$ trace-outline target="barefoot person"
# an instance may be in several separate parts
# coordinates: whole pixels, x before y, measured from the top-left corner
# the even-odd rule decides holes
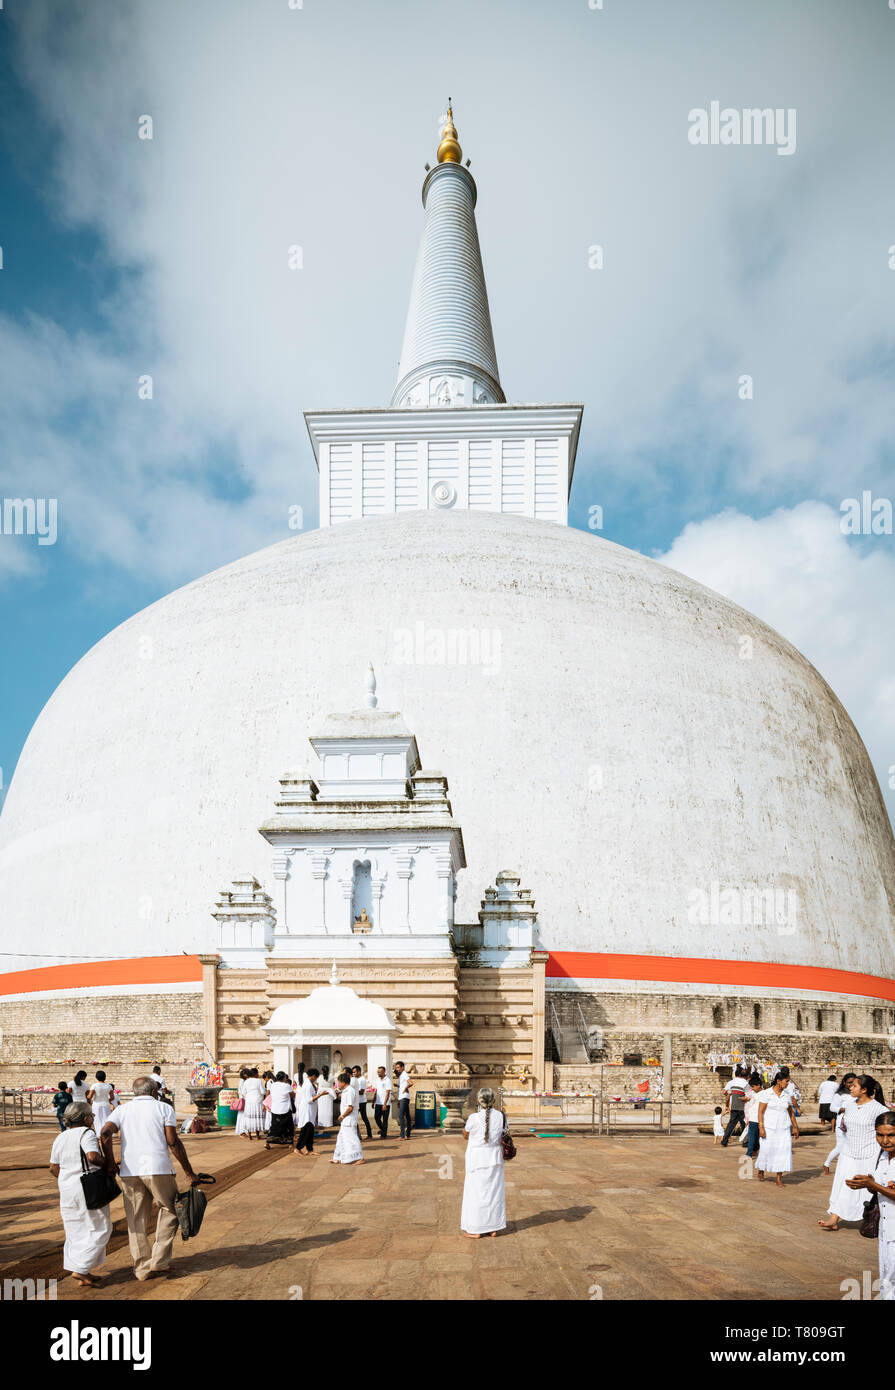
[[[108,1205],[94,1210],[87,1209],[81,1182],[82,1169],[81,1152],[85,1155],[89,1169],[105,1167],[97,1137],[93,1129],[93,1112],[90,1103],[82,1101],[69,1104],[62,1116],[65,1129],[54,1141],[51,1152],[49,1170],[58,1180],[61,1213],[65,1235],[63,1266],[81,1287],[96,1288],[102,1281],[93,1271],[105,1262],[107,1244],[112,1231],[112,1222]]]
[[[847,1185],[848,1179],[865,1174],[876,1159],[878,1150],[875,1134],[875,1122],[878,1115],[891,1113],[884,1103],[882,1087],[872,1076],[866,1074],[855,1077],[850,1083],[851,1099],[841,1110],[845,1131],[843,1146],[838,1160],[828,1210],[828,1219],[817,1222],[823,1230],[836,1231],[840,1221],[861,1221],[863,1214],[864,1196]]]
[[[495,1236],[506,1227],[505,1164],[501,1139],[506,1123],[504,1112],[494,1108],[494,1090],[484,1087],[477,1094],[477,1112],[469,1116],[465,1126],[466,1152],[466,1169],[460,1223],[463,1234],[477,1239],[483,1235]]]
[[[351,1072],[344,1071],[336,1078],[339,1089],[339,1132],[331,1163],[352,1164],[365,1162],[357,1124],[357,1094],[352,1082]]]
[[[777,1187],[783,1185],[783,1173],[792,1171],[792,1139],[800,1137],[793,1110],[791,1097],[785,1092],[790,1080],[788,1068],[783,1067],[778,1072],[772,1086],[760,1092],[758,1098],[759,1155],[756,1164],[759,1180],[764,1181],[765,1173],[769,1172],[775,1175]]]
[[[877,1194],[880,1212],[879,1229],[879,1298],[883,1301],[895,1301],[895,1115],[890,1111],[876,1115],[875,1132],[879,1152],[873,1172],[845,1180],[848,1187],[863,1192],[869,1191]]]

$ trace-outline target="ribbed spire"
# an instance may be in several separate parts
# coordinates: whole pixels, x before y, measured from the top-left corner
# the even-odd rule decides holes
[[[500,384],[474,210],[478,191],[472,176],[460,162],[462,154],[450,104],[437,153],[438,164],[428,172],[422,188],[425,222],[414,274],[397,385],[391,401],[392,406],[437,406],[485,404],[505,401]]]

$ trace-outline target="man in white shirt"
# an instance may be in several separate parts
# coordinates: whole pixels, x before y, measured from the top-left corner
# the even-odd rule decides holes
[[[398,1079],[398,1094],[400,1137],[401,1141],[409,1141],[411,1130],[410,1092],[410,1080],[402,1060],[395,1063],[395,1074]]]
[[[367,1079],[360,1066],[353,1066],[352,1071],[358,1098],[358,1128],[362,1121],[366,1128],[366,1135],[368,1139],[372,1138],[372,1133],[367,1113]]]
[[[157,1087],[157,1099],[164,1101],[170,1105],[170,1094],[168,1091],[167,1085],[161,1073],[161,1069],[158,1065],[153,1068],[151,1079]]]
[[[198,1183],[177,1131],[175,1112],[171,1106],[156,1099],[154,1078],[143,1076],[135,1079],[133,1085],[134,1099],[128,1104],[118,1107],[103,1126],[100,1137],[107,1162],[119,1172],[135,1277],[141,1281],[166,1270],[170,1264],[174,1238],[179,1228],[174,1204],[177,1188],[171,1156],[175,1156],[192,1186]],[[160,1206],[154,1242],[151,1246],[147,1233],[153,1200]],[[121,1142],[121,1164],[115,1165],[113,1139],[118,1130]]]
[[[375,1083],[375,1092],[374,1119],[379,1131],[379,1137],[383,1139],[387,1137],[391,1090],[392,1088],[384,1066],[380,1066],[377,1070],[377,1079]]]
[[[838,1091],[838,1082],[834,1073],[826,1080],[820,1083],[818,1090],[819,1116],[821,1124],[832,1124],[833,1120],[831,1109],[831,1104]]]

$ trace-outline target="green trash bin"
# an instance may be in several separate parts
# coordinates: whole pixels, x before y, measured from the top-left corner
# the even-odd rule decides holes
[[[439,1107],[439,1126],[442,1127],[447,1116],[447,1106],[442,1102]]]
[[[236,1125],[237,1112],[234,1108],[238,1099],[238,1090],[226,1088],[220,1090],[217,1103],[217,1122],[223,1128],[232,1127]]]
[[[432,1091],[417,1090],[415,1094],[415,1101],[414,1128],[419,1129],[428,1129],[436,1127],[436,1093]]]

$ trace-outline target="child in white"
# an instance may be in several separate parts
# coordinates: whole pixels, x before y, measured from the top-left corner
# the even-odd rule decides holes
[[[717,1145],[719,1141],[723,1139],[725,1131],[725,1125],[722,1112],[722,1107],[716,1106],[714,1111],[713,1128],[713,1145]]]

